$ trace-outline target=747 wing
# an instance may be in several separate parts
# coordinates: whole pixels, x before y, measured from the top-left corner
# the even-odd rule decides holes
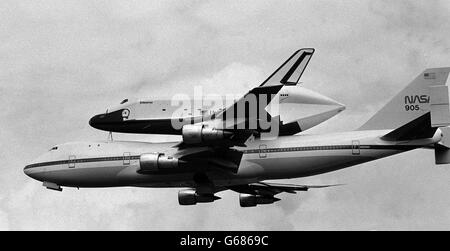
[[[298,191],[307,191],[311,188],[322,188],[341,185],[343,184],[327,185],[305,185],[283,184],[268,183],[262,182],[258,182],[245,185],[231,186],[226,188],[241,194],[239,198],[241,207],[253,207],[259,204],[270,204],[280,200],[280,199],[273,196],[284,192],[294,194]]]

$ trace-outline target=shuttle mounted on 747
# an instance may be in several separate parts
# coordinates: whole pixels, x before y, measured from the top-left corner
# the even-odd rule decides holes
[[[343,110],[343,105],[324,96],[297,86],[300,79],[313,53],[314,49],[304,49],[298,51],[265,81],[231,105],[212,109],[200,109],[197,114],[192,110],[183,115],[173,117],[168,100],[128,101],[105,113],[94,116],[90,122],[93,127],[108,131],[135,133],[156,133],[182,135],[182,141],[158,143],[123,141],[100,141],[68,143],[57,145],[25,167],[24,172],[29,176],[42,182],[46,188],[62,191],[62,186],[73,187],[118,187],[122,186],[143,187],[180,187],[178,199],[180,205],[212,202],[220,198],[216,193],[226,190],[238,191],[240,205],[246,207],[273,203],[279,200],[276,195],[282,193],[294,193],[327,186],[276,184],[266,180],[296,178],[321,174],[420,148],[434,149],[436,164],[450,164],[450,117],[448,88],[446,84],[450,68],[439,68],[427,69],[422,72],[357,131],[312,135],[294,135],[326,120]],[[278,127],[275,137],[265,138],[272,130],[267,124]],[[278,110],[269,109],[275,101],[280,103]]]
[[[121,104],[91,118],[89,122],[92,127],[110,132],[153,134],[165,134],[182,135],[185,140],[190,130],[197,130],[200,124],[206,127],[224,130],[230,137],[244,134],[241,139],[246,140],[248,134],[258,135],[269,130],[264,127],[264,123],[275,125],[272,129],[277,129],[276,136],[292,135],[304,131],[329,119],[345,109],[345,106],[334,100],[313,91],[297,85],[310,60],[314,53],[314,49],[302,49],[297,51],[260,85],[254,88],[238,101],[230,100],[228,96],[218,97],[198,97],[175,100],[174,97],[132,100],[124,99]],[[245,107],[246,105],[254,108]]]

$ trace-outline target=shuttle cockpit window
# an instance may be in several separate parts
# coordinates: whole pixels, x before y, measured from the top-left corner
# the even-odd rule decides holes
[[[124,104],[124,103],[128,102],[128,99],[124,99],[120,104]]]
[[[58,148],[59,147],[55,146],[51,148],[50,151],[57,150]]]

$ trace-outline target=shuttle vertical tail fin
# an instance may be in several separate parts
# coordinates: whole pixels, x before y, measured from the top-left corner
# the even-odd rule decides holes
[[[277,85],[296,85],[299,81],[311,58],[315,50],[312,48],[305,48],[297,51],[286,61],[273,73],[260,85],[260,87],[264,86]]]

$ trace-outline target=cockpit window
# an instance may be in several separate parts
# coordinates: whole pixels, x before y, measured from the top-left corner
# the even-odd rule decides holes
[[[128,102],[128,99],[124,99],[120,104],[124,104],[124,103]]]
[[[59,149],[58,148],[56,145],[54,148],[53,146],[50,150],[50,151],[55,150]]]

